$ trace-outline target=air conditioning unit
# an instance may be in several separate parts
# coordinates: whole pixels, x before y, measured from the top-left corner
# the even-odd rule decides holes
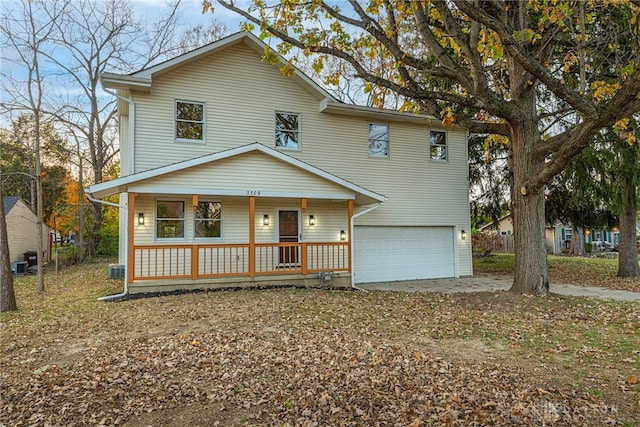
[[[114,264],[110,264],[108,267],[108,272],[107,279],[123,279],[125,276],[125,270],[124,265]]]
[[[27,274],[28,262],[24,261],[16,261],[18,262],[13,262],[11,265],[11,271],[12,275],[23,275]]]

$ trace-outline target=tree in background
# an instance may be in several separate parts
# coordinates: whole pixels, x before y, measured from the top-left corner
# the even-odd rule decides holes
[[[189,29],[183,33],[180,37],[176,47],[170,54],[173,56],[177,56],[218,40],[228,35],[229,30],[224,22],[216,19],[214,19],[209,26],[198,25]]]
[[[617,124],[640,110],[640,36],[638,27],[639,7],[631,1],[610,3],[561,1],[555,2],[428,1],[422,2],[385,0],[362,5],[356,0],[333,5],[323,1],[270,3],[257,1],[245,8],[233,1],[219,0],[218,4],[246,18],[248,30],[258,25],[263,39],[274,36],[281,41],[274,46],[282,55],[314,55],[317,69],[321,69],[329,56],[337,57],[354,68],[356,78],[364,79],[371,91],[380,94],[395,92],[405,99],[403,110],[423,112],[440,117],[444,124],[459,123],[475,133],[498,134],[508,138],[512,216],[514,225],[516,258],[513,291],[541,294],[549,292],[545,237],[544,188],[589,144],[601,129]],[[553,124],[570,116],[574,122],[561,129]],[[596,62],[607,55],[614,55],[621,60]],[[290,64],[282,68],[284,75],[294,72]],[[265,51],[265,60],[277,61],[275,56]],[[378,58],[373,68],[364,58]],[[204,0],[204,10],[211,9],[211,2]],[[384,96],[377,99],[381,107]]]
[[[0,185],[0,274],[0,312],[12,311],[17,309],[17,305],[15,295],[13,284],[13,277],[11,269],[8,238],[4,204],[4,197],[2,189],[2,185]],[[2,169],[0,166],[0,182],[2,182]]]
[[[37,254],[37,289],[40,293],[45,291],[44,274],[43,205],[43,195],[41,177],[41,136],[42,126],[46,121],[46,116],[44,112],[45,79],[47,75],[41,66],[42,58],[42,49],[51,39],[56,20],[60,19],[67,4],[60,2],[56,2],[47,15],[37,15],[34,10],[35,2],[28,1],[20,3],[20,8],[14,13],[3,14],[0,23],[3,52],[10,51],[12,64],[21,67],[24,73],[21,79],[8,78],[2,78],[2,89],[11,95],[11,100],[2,107],[10,114],[16,112],[29,114],[33,116],[33,161],[34,167],[33,176],[35,181],[36,195],[37,239],[38,243]]]
[[[510,176],[508,164],[508,139],[497,135],[482,135],[476,134],[470,136],[468,141],[469,147],[469,175],[471,223],[472,229],[477,229],[489,223],[496,223],[503,216],[509,212],[509,190]]]
[[[145,66],[157,59],[165,56],[170,49],[175,32],[177,3],[169,5],[167,14],[163,16],[150,28],[140,19],[135,16],[130,2],[125,0],[111,0],[100,2],[88,0],[71,1],[63,17],[55,21],[55,29],[50,47],[43,50],[43,54],[54,67],[62,72],[67,81],[59,82],[80,89],[80,93],[66,91],[58,94],[58,98],[51,103],[58,106],[50,112],[58,121],[64,123],[77,144],[77,156],[76,163],[80,170],[80,184],[85,185],[86,174],[84,169],[85,159],[90,167],[90,180],[95,183],[103,181],[105,169],[117,158],[118,150],[114,98],[105,96],[99,81],[100,74],[108,69],[124,72]],[[99,242],[102,217],[102,206],[97,202],[92,202],[91,228],[89,235],[89,248],[93,253]],[[56,6],[54,1],[42,2],[45,13]],[[84,216],[84,209],[80,207],[80,214]]]
[[[604,171],[605,183],[604,192],[609,193],[603,196],[609,200],[609,206],[619,217],[619,232],[620,238],[617,275],[621,277],[640,277],[640,267],[638,261],[638,253],[636,243],[636,216],[640,203],[640,128],[638,120],[634,119],[625,123],[623,128],[612,128],[598,136],[610,150],[603,150],[604,161],[600,164],[609,170]]]

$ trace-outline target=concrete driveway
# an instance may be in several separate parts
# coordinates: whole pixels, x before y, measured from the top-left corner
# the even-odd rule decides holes
[[[359,288],[366,290],[396,291],[403,292],[441,292],[445,293],[466,292],[499,291],[509,290],[512,283],[512,278],[506,276],[480,275],[480,276],[446,279],[437,279],[359,284]],[[624,301],[640,301],[640,293],[620,290],[613,290],[597,287],[587,287],[565,284],[550,284],[550,292],[558,294]]]

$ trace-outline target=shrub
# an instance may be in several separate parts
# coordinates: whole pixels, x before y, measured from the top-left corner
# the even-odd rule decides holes
[[[481,251],[481,256],[485,257],[492,253],[490,252],[496,251],[502,248],[502,238],[498,235],[494,233],[488,232],[481,233],[477,233],[472,235],[472,243],[473,249]]]

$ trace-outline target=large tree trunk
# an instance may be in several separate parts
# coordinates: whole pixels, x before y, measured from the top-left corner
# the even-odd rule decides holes
[[[514,230],[515,256],[515,264],[514,281],[510,291],[530,294],[543,295],[549,293],[549,284],[545,232],[545,216],[544,189],[537,191],[524,191],[524,184],[531,176],[535,175],[544,164],[543,159],[539,159],[535,153],[536,145],[542,140],[537,124],[537,120],[535,86],[530,84],[528,75],[517,61],[511,60],[509,69],[510,85],[515,108],[514,118],[508,123],[511,131],[509,163],[511,170],[511,207]]]
[[[618,270],[617,275],[620,277],[636,277],[640,276],[640,267],[638,261],[638,253],[636,243],[636,189],[633,183],[633,177],[629,177],[626,173],[622,173],[619,178],[621,182],[622,208],[619,217],[619,228],[620,236],[619,255]],[[636,153],[631,152],[622,154],[632,155]],[[636,147],[632,147],[628,150],[636,150]],[[635,161],[632,167],[637,167]],[[626,162],[631,159],[625,159]]]
[[[545,226],[544,193],[523,195],[515,192],[512,198],[512,215],[514,226],[515,254],[515,266],[514,281],[510,290],[516,292],[543,295],[549,293],[549,283],[547,259],[545,240]]]
[[[539,295],[549,294],[549,271],[547,265],[547,257],[546,242],[544,234],[545,221],[544,208],[544,192],[540,191],[533,193],[522,194],[520,189],[525,181],[536,170],[532,155],[527,148],[527,141],[535,141],[536,129],[532,128],[527,130],[525,126],[512,126],[513,134],[511,139],[513,184],[511,193],[511,215],[513,222],[516,259],[515,274],[510,291]]]
[[[10,256],[9,251],[7,230],[6,219],[4,213],[4,206],[2,189],[0,185],[0,312],[12,311],[17,309],[16,301],[13,284],[13,277],[11,271]]]

